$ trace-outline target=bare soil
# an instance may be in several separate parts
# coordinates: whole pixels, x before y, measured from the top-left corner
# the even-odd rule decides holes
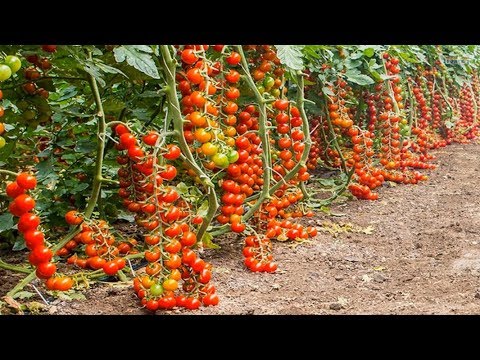
[[[202,308],[198,314],[479,314],[480,308],[480,144],[465,145],[453,145],[435,152],[437,169],[429,172],[430,179],[418,185],[384,186],[380,191],[380,199],[376,201],[351,201],[331,206],[332,213],[345,215],[340,217],[320,213],[304,222],[320,226],[326,222],[341,224],[350,223],[362,228],[373,227],[372,234],[349,232],[333,235],[323,231],[309,243],[300,244],[293,248],[289,242],[274,242],[274,257],[280,268],[276,274],[252,273],[244,269],[240,238],[230,235],[216,240],[221,246],[221,250],[206,250],[203,256],[215,265],[213,281],[221,300],[217,307]],[[56,299],[48,311],[57,314],[148,314],[138,306],[138,301],[130,288],[111,283],[95,284],[86,294],[86,300],[65,301]],[[18,281],[18,275],[0,269],[0,297]],[[185,313],[175,309],[168,314]]]

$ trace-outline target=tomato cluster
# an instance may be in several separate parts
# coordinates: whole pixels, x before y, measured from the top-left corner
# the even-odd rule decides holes
[[[57,270],[56,265],[52,262],[53,253],[46,243],[44,233],[39,227],[41,222],[39,216],[35,214],[34,210],[36,203],[34,198],[27,192],[36,188],[37,183],[36,176],[23,172],[18,174],[16,180],[10,183],[6,187],[7,196],[15,199],[10,203],[9,210],[14,216],[19,217],[17,227],[19,232],[22,233],[26,246],[30,251],[28,259],[31,265],[36,266],[36,277],[48,280],[47,285],[48,289],[64,291],[69,290],[73,285],[73,279],[66,277],[54,277]]]
[[[0,63],[0,83],[10,79],[11,76],[16,73],[20,70],[22,64],[20,58],[14,55],[7,55]],[[4,147],[6,143],[5,139],[2,135],[5,131],[5,126],[3,122],[0,122],[0,149]],[[0,88],[0,118],[4,117],[5,110],[2,105],[3,93]]]
[[[56,45],[42,45],[40,51],[36,52],[30,52],[25,55],[26,59],[30,65],[24,70],[23,75],[25,81],[22,86],[25,98],[17,102],[17,108],[21,111],[23,120],[28,123],[37,124],[48,122],[52,113],[49,107],[45,101],[49,98],[50,94],[45,88],[48,84],[48,80],[44,80],[52,68],[52,63],[48,56],[56,51]],[[37,100],[34,98],[42,98]]]
[[[81,232],[79,233],[62,248],[56,254],[60,256],[68,256],[67,263],[75,265],[81,268],[87,268],[95,270],[102,269],[105,274],[110,276],[114,276],[126,266],[126,261],[120,256],[131,252],[129,243],[118,243],[117,239],[110,231],[110,226],[106,221],[93,219],[85,220],[74,210],[67,212],[65,217],[67,222],[71,225],[81,225]]]
[[[189,223],[196,225],[202,224],[202,218],[193,214],[187,202],[183,200],[175,188],[164,183],[174,180],[177,174],[176,167],[166,162],[178,159],[181,153],[180,148],[174,144],[162,145],[162,139],[159,134],[152,132],[144,136],[141,144],[137,139],[125,126],[119,125],[114,129],[119,138],[117,149],[127,153],[117,158],[117,162],[123,166],[119,169],[120,185],[119,195],[123,198],[123,203],[128,210],[135,213],[137,224],[145,229],[144,241],[147,248],[144,256],[148,263],[145,269],[145,274],[137,276],[134,280],[134,288],[143,305],[149,310],[168,309],[178,306],[183,306],[189,309],[195,309],[203,303],[205,306],[216,305],[218,301],[214,286],[209,284],[211,276],[211,265],[198,257],[190,248],[198,242],[195,230]]]

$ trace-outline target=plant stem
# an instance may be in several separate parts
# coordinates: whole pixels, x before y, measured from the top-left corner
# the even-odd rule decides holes
[[[10,264],[7,263],[0,259],[0,268],[2,268],[8,270],[29,274],[31,273],[31,269],[25,268],[26,267],[17,266]]]
[[[104,111],[97,83],[94,77],[89,74],[89,81],[94,97],[97,110],[98,121],[97,126],[97,142],[96,161],[94,173],[95,175],[92,186],[92,193],[84,213],[85,218],[90,218],[93,212],[100,194],[102,179],[102,173],[103,161],[105,146],[105,140],[106,124]],[[88,57],[92,58],[91,52]]]
[[[7,170],[0,169],[0,174],[4,174],[14,176],[16,177],[18,174],[14,172]]]
[[[168,45],[161,45],[160,50],[162,55],[161,60],[161,65],[163,68],[167,84],[165,91],[168,101],[168,105],[173,115],[173,125],[176,132],[175,134],[182,152],[186,158],[188,164],[195,172],[199,177],[202,183],[207,189],[209,208],[197,233],[197,240],[201,241],[219,206],[214,184],[212,183],[210,179],[195,162],[195,160],[185,139],[183,127],[183,117],[180,110],[180,104],[177,96],[175,74],[175,60],[172,59]]]

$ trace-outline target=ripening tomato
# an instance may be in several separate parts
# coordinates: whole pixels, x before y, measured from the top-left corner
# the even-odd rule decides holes
[[[231,229],[233,232],[240,233],[244,231],[246,227],[244,223],[237,222],[233,222],[232,224],[231,222]]]
[[[204,79],[201,73],[200,69],[196,68],[192,68],[187,71],[187,74],[186,74],[189,81],[197,85],[201,83]]]
[[[39,263],[45,262],[49,262],[52,258],[53,256],[53,252],[47,247],[43,245],[34,248],[32,252],[33,255],[38,262]]]
[[[164,179],[169,181],[174,179],[175,178],[177,174],[177,170],[175,166],[167,164],[165,167],[165,170],[159,173],[160,176]]]
[[[174,160],[181,156],[181,150],[177,145],[173,144],[166,145],[168,150],[167,153],[163,154],[163,157],[168,160]]]
[[[216,153],[216,154],[212,156],[212,160],[215,164],[217,166],[221,168],[225,168],[229,166],[230,163],[229,160],[228,156],[222,153]]]
[[[195,53],[194,50],[190,49],[186,49],[182,51],[181,56],[182,61],[187,64],[190,65],[194,64],[198,59],[198,58]]]
[[[83,218],[76,210],[72,210],[68,212],[67,212],[65,216],[65,219],[68,224],[73,225],[78,225],[82,223],[83,222]]]
[[[71,289],[73,287],[74,283],[73,279],[70,277],[60,277],[62,278],[58,278],[56,282],[56,290],[61,291],[67,291]]]
[[[31,210],[35,207],[35,201],[33,198],[26,194],[21,194],[15,198],[14,203],[16,207],[19,211],[26,212],[30,211]]]
[[[235,52],[231,52],[229,56],[226,58],[226,62],[231,66],[234,66],[238,65],[241,61],[241,56],[239,53]]]
[[[240,92],[238,88],[232,87],[231,87],[225,92],[225,96],[230,100],[235,100],[240,96]]]
[[[162,284],[164,289],[168,291],[175,291],[178,287],[178,281],[177,281],[173,279],[166,279]]]
[[[185,302],[185,308],[190,309],[188,310],[193,310],[198,309],[201,305],[201,301],[196,298],[190,297],[189,296]]]
[[[218,146],[210,142],[207,142],[202,144],[201,149],[204,155],[208,156],[212,156],[216,154],[218,150]]]
[[[106,261],[102,268],[105,273],[106,274],[110,276],[116,275],[119,269],[118,264],[114,261]]]
[[[240,73],[232,69],[232,70],[229,71],[229,73],[225,75],[225,79],[230,83],[235,83],[239,81],[240,79]]]
[[[35,248],[44,244],[44,240],[45,240],[43,232],[42,232],[38,230],[28,230],[23,234],[25,241],[26,246],[31,250],[35,249]]]
[[[36,177],[30,174],[22,172],[23,173],[18,174],[16,179],[16,183],[21,187],[28,190],[34,189],[36,187],[37,183]]]
[[[190,231],[186,231],[188,232],[184,232],[181,239],[181,244],[184,246],[188,247],[194,245],[196,242],[197,241],[196,234]]]
[[[51,277],[56,271],[56,265],[50,262],[42,262],[37,266],[36,273],[37,277],[38,277],[42,279],[47,279]]]
[[[6,192],[8,197],[14,198],[25,193],[25,189],[20,186],[16,181],[9,183],[5,189]]]
[[[181,257],[179,255],[175,254],[170,254],[170,257],[165,261],[164,262],[165,266],[170,269],[176,269],[181,266],[182,261]]]
[[[36,215],[32,213],[26,213],[21,216],[20,217],[18,222],[17,225],[18,230],[23,233],[27,232],[27,231],[36,229],[39,226],[40,222],[40,218]]]
[[[274,107],[279,110],[282,111],[286,110],[288,108],[289,102],[288,100],[284,99],[277,99],[274,103]]]

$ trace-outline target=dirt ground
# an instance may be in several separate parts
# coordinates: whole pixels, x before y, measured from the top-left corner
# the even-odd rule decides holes
[[[292,247],[287,243],[274,242],[274,256],[280,270],[274,274],[252,273],[244,269],[240,238],[229,236],[216,241],[223,247],[219,250],[208,250],[204,255],[214,266],[213,281],[222,302],[216,307],[202,308],[195,314],[476,314],[480,313],[480,145],[453,145],[435,152],[437,169],[428,173],[431,179],[418,185],[383,186],[378,201],[350,201],[332,206],[332,212],[344,216],[331,216],[321,213],[306,221],[319,226],[325,222],[350,223],[362,228],[373,227],[372,234],[349,232],[334,236],[328,232],[322,232],[311,242]],[[77,301],[54,300],[49,311],[56,314],[148,314],[138,307],[138,301],[130,288],[109,284],[98,284],[86,292],[86,300]],[[18,280],[10,273],[0,270],[0,296]],[[168,314],[185,313],[175,309]]]

